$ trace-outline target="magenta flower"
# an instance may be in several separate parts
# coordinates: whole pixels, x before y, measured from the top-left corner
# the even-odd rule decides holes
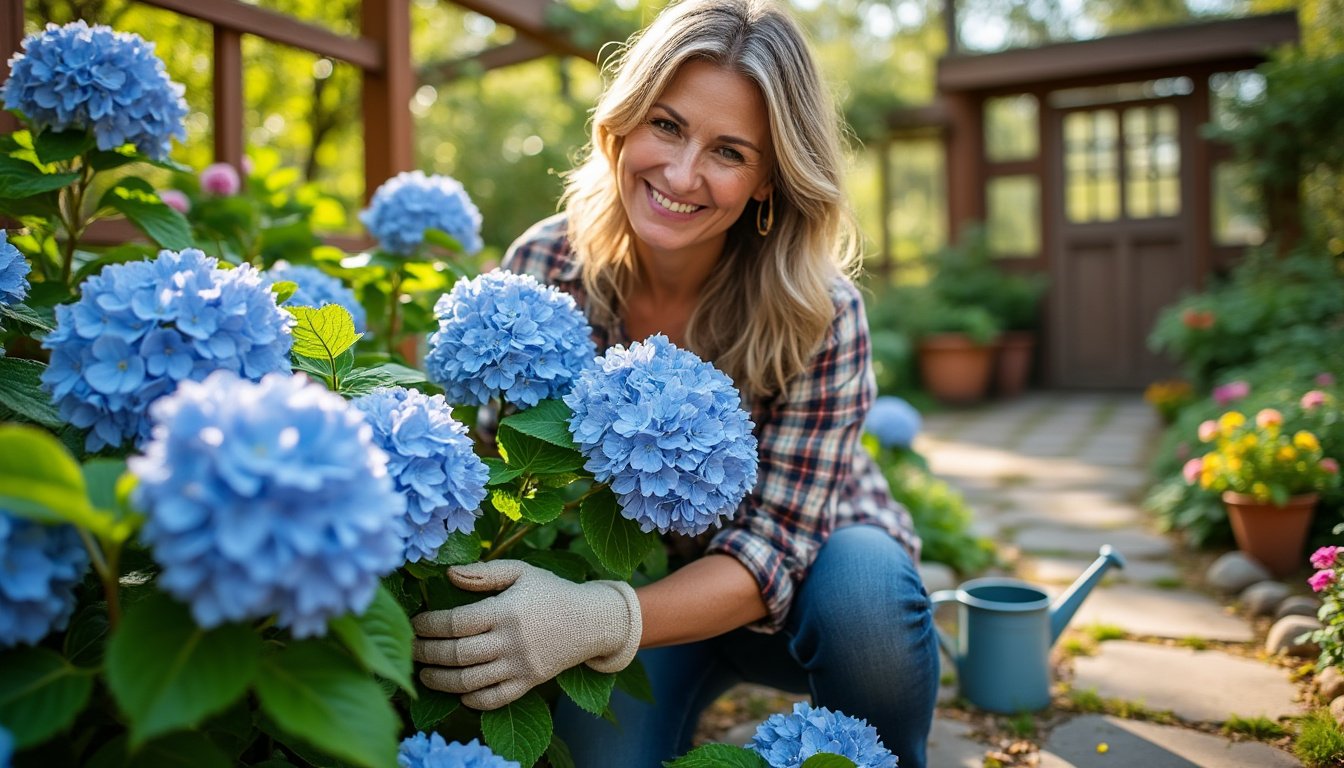
[[[1327,395],[1320,390],[1311,390],[1304,394],[1300,401],[1301,407],[1306,410],[1311,410],[1326,403],[1327,399]]]
[[[226,163],[215,163],[206,167],[201,173],[199,178],[202,191],[217,196],[232,196],[238,194],[241,188],[241,181],[237,170],[232,166]]]
[[[1236,401],[1244,398],[1250,394],[1250,384],[1241,380],[1237,380],[1214,388],[1212,396],[1216,403],[1221,406],[1226,406]]]
[[[1323,570],[1318,572],[1308,579],[1308,583],[1314,592],[1321,592],[1327,588],[1336,581],[1336,573],[1332,570]]]
[[[1313,567],[1319,569],[1327,569],[1331,568],[1335,565],[1340,548],[1337,546],[1324,546],[1317,549],[1310,557],[1310,562]]]
[[[1199,480],[1202,469],[1203,461],[1203,457],[1197,457],[1189,460],[1185,463],[1182,469],[1182,474],[1187,483],[1191,485],[1196,484]]]
[[[167,205],[180,213],[185,214],[189,212],[191,208],[191,203],[188,197],[181,190],[171,189],[159,190],[158,195],[163,202]]]

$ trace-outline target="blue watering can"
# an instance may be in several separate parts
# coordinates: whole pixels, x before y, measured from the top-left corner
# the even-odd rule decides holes
[[[958,604],[958,637],[955,643],[939,629],[938,640],[945,653],[955,662],[961,695],[976,706],[987,711],[1009,714],[1042,709],[1050,703],[1049,651],[1084,599],[1111,566],[1124,567],[1124,558],[1109,545],[1101,547],[1099,557],[1053,605],[1043,589],[1012,578],[985,578],[968,581],[955,590],[938,591],[931,596],[934,607],[951,601]]]

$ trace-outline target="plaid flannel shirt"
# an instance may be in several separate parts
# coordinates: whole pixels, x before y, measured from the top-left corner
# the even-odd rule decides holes
[[[756,578],[769,615],[751,628],[773,633],[783,626],[793,598],[823,542],[835,528],[859,523],[883,527],[917,558],[920,544],[908,511],[892,499],[884,477],[860,442],[865,418],[876,391],[871,365],[867,323],[860,294],[851,282],[839,277],[831,287],[836,314],[827,338],[806,369],[791,383],[788,394],[751,404],[759,446],[758,480],[754,489],[722,528],[707,533],[703,553],[725,553],[738,559]],[[511,246],[502,263],[503,269],[530,275],[571,295],[580,307],[586,307],[586,297],[580,277],[579,264],[567,241],[565,216],[561,214],[536,223]],[[630,342],[621,328],[593,327],[593,338],[599,350]]]

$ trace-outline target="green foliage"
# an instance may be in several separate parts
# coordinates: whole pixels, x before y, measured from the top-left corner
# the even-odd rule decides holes
[[[532,766],[546,750],[550,743],[553,730],[550,708],[537,692],[531,691],[516,701],[501,708],[481,713],[481,729],[486,741],[497,754],[526,766]]]
[[[1299,729],[1293,745],[1293,753],[1308,768],[1326,768],[1339,765],[1344,759],[1344,734],[1327,708],[1319,708],[1312,711],[1299,721]]]
[[[945,482],[935,477],[919,455],[909,450],[881,449],[875,455],[895,499],[909,510],[923,543],[922,560],[946,564],[962,575],[972,574],[983,570],[995,561],[995,548],[992,540],[971,533],[972,511],[958,492]]]
[[[1223,732],[1230,735],[1239,734],[1255,739],[1265,741],[1281,738],[1288,735],[1288,730],[1278,723],[1263,716],[1247,718],[1232,714],[1224,723],[1222,728]]]
[[[1041,295],[1046,288],[1045,277],[1041,274],[1008,272],[996,265],[989,247],[986,229],[981,225],[972,225],[963,230],[958,243],[946,247],[931,258],[935,271],[928,287],[946,303],[959,310],[970,307],[983,308],[991,318],[995,327],[1002,330],[1030,330],[1035,328]]]
[[[765,768],[769,765],[759,754],[743,747],[720,744],[706,744],[692,750],[678,759],[664,763],[665,768]]]

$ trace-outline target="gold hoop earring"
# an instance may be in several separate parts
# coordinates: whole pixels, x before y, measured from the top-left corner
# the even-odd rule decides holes
[[[773,191],[771,191],[766,200],[759,203],[756,218],[756,229],[759,235],[763,237],[767,236],[771,230],[773,226],[774,215],[773,210]]]

